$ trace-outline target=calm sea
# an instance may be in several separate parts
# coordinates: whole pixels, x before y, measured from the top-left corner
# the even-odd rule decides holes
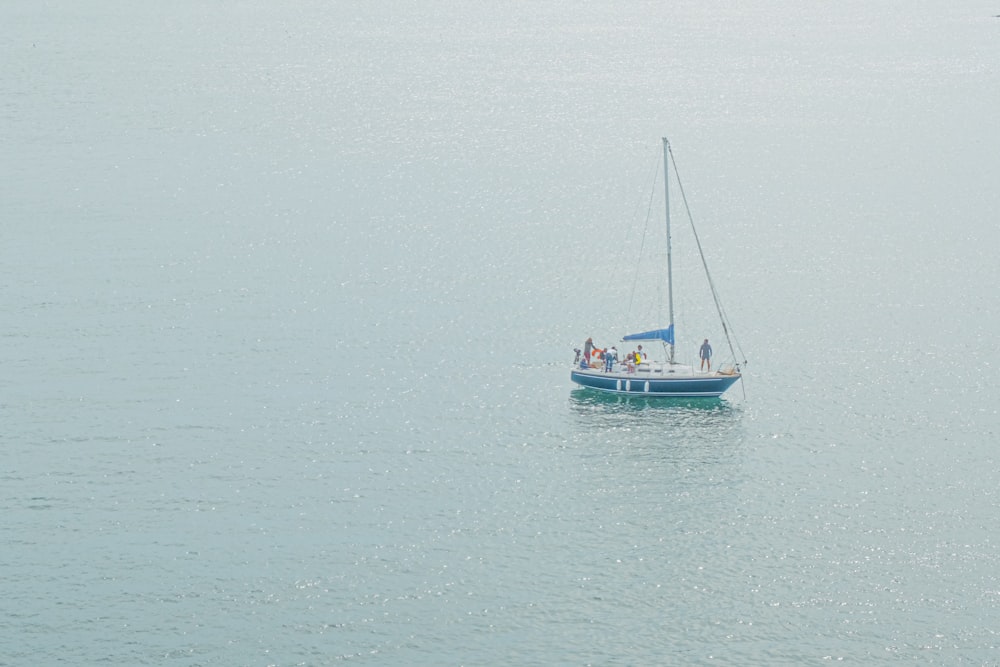
[[[0,5],[0,518],[0,665],[417,665],[1000,664],[1000,417],[998,413],[1000,242],[1000,6],[985,2],[518,2],[514,3],[213,0],[152,3],[8,0]],[[748,362],[746,379],[721,400],[668,403],[600,398],[569,383],[569,362],[588,335],[607,345],[635,326],[654,328],[638,306],[662,298],[659,283],[635,283],[633,222],[645,218],[662,136],[670,137],[713,276]],[[724,348],[708,299],[678,281],[679,353],[691,357],[704,336]]]

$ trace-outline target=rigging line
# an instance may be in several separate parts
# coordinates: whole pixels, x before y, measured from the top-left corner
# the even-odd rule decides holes
[[[672,148],[668,145],[669,156],[674,168],[674,174],[688,218],[705,273],[730,351],[739,372],[740,366],[730,335],[728,323],[721,305],[720,300],[708,267],[700,240],[694,224],[693,218],[679,174]]]
[[[653,177],[647,209],[646,218],[644,223],[642,236],[640,242],[639,251],[636,255],[636,269],[631,293],[627,311],[626,312],[626,322],[631,315],[640,272],[641,260],[647,233],[649,228],[649,224],[659,171],[661,158],[658,155],[656,161],[653,172]]]
[[[625,239],[625,247],[629,247],[629,242],[634,231],[634,221],[637,220],[639,212],[641,208],[641,200],[637,200],[635,208],[631,220],[633,223],[627,231]],[[655,188],[659,173],[659,165],[661,158],[658,154],[655,160],[651,172],[651,192],[655,192]],[[646,219],[648,225],[649,215],[649,210],[647,210],[647,215]]]
[[[730,330],[729,333],[732,337],[732,342],[740,353],[738,358],[733,352],[733,360],[738,363],[739,357],[743,358],[743,365],[747,364],[746,356],[739,341],[738,337],[732,327],[731,320],[728,315],[722,302],[721,297],[716,294],[715,297],[724,327],[728,326]],[[710,286],[713,284],[710,275],[709,277]],[[730,347],[732,353],[732,343]]]

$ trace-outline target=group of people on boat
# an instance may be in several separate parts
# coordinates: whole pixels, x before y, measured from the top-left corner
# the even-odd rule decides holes
[[[602,368],[609,373],[619,361],[626,366],[628,372],[632,372],[638,364],[649,359],[641,344],[634,350],[624,355],[624,358],[620,359],[618,350],[614,345],[601,349],[594,344],[592,338],[588,337],[582,351],[578,348],[574,350],[576,355],[573,363],[583,369],[592,368]]]
[[[574,364],[583,369],[592,368],[602,368],[609,373],[619,361],[618,352],[614,345],[604,349],[598,348],[594,343],[591,337],[587,337],[581,354],[581,349],[575,348],[575,355]],[[638,365],[648,360],[647,354],[643,350],[642,345],[638,345],[637,349],[627,353],[622,361],[625,365],[628,372],[633,372]],[[711,371],[711,360],[713,351],[707,337],[699,349],[700,371]]]

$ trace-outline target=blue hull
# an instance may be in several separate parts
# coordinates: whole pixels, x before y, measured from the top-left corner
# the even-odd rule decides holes
[[[718,397],[741,378],[739,374],[727,375],[686,376],[665,378],[646,373],[625,374],[619,373],[604,373],[597,371],[584,371],[572,370],[570,379],[581,386],[610,393],[657,397]]]

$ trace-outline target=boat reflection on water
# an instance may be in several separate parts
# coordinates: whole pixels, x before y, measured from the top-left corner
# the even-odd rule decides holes
[[[701,427],[717,425],[726,428],[735,426],[743,410],[741,402],[734,404],[722,398],[649,397],[633,395],[611,394],[587,388],[579,388],[571,391],[569,398],[570,407],[577,415],[587,418],[590,426],[621,427],[623,423],[632,426],[647,424],[661,427],[673,425],[680,426],[696,425]]]
[[[570,391],[569,405],[579,429],[569,440],[583,447],[591,455],[601,458],[625,456],[629,459],[664,463],[673,462],[684,467],[735,461],[745,439],[744,420],[746,404],[732,403],[720,398],[656,398],[614,394],[583,388]]]
[[[570,391],[571,404],[582,408],[612,406],[619,410],[643,411],[648,410],[668,410],[672,411],[689,410],[701,413],[732,413],[736,408],[729,402],[719,397],[705,397],[701,398],[683,397],[654,397],[637,394],[614,394],[588,388],[578,388]]]

